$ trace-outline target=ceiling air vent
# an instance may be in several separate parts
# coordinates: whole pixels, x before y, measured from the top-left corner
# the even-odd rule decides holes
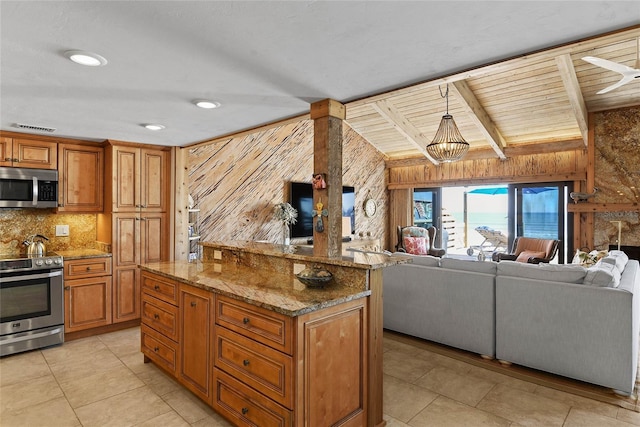
[[[56,131],[56,128],[53,128],[40,126],[30,125],[17,123],[16,122],[15,127],[23,129],[27,129],[33,131],[47,132],[51,133]]]

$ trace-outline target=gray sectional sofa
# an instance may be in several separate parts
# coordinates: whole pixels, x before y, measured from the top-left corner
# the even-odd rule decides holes
[[[613,250],[609,255],[594,267],[586,268],[577,265],[531,264],[503,261],[499,263],[488,261],[482,262],[449,258],[413,257],[413,263],[397,265],[384,269],[384,328],[469,351],[485,356],[611,388],[622,394],[633,394],[637,370],[640,327],[640,264]]]

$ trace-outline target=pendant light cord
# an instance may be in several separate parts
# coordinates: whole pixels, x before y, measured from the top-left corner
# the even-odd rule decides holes
[[[446,85],[446,90],[444,94],[442,92],[440,85],[438,86],[441,97],[446,99],[446,113],[448,116],[448,93],[449,95],[448,82]]]

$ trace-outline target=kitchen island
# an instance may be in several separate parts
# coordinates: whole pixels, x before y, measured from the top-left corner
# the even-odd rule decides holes
[[[354,257],[328,258],[314,256],[305,248],[250,242],[203,242],[203,262],[192,263],[184,261],[152,263],[142,266],[142,349],[146,360],[155,363],[236,425],[283,426],[383,426],[382,411],[382,269],[386,266],[403,262],[409,262],[408,258],[357,252]],[[334,278],[323,288],[308,288],[294,274],[313,266],[318,266],[331,272]]]

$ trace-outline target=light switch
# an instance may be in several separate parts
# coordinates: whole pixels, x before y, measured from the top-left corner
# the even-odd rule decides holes
[[[69,225],[56,225],[55,228],[55,235],[64,237],[69,236]]]

